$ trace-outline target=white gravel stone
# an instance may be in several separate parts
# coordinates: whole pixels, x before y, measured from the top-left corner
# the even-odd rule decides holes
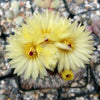
[[[7,18],[13,18],[14,16],[13,12],[9,10],[5,13],[5,14]]]
[[[76,100],[86,100],[82,97],[77,97]]]
[[[71,86],[74,87],[78,86],[78,84],[79,83],[75,82],[74,83],[73,82]]]
[[[100,64],[96,66],[96,70],[100,72]]]

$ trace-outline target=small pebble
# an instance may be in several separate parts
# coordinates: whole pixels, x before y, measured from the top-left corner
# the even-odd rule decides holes
[[[100,51],[100,45],[98,45],[97,48],[98,51]]]
[[[100,64],[96,66],[96,70],[100,72]]]
[[[79,83],[75,82],[73,83],[72,83],[71,87],[75,87],[79,85],[77,84]]]
[[[11,100],[11,98],[7,98],[6,100]]]
[[[76,100],[86,100],[82,97],[76,97]]]
[[[83,4],[84,2],[84,0],[75,0],[76,4],[79,5]]]

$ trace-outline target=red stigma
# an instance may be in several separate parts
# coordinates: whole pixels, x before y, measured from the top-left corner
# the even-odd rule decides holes
[[[68,44],[69,47],[71,47],[71,44]]]
[[[66,75],[66,77],[70,77],[72,75]]]
[[[31,50],[29,53],[30,56],[33,56],[33,52]]]
[[[48,41],[48,39],[44,40],[47,41]]]

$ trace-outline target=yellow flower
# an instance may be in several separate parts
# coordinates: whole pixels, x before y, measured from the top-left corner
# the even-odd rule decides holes
[[[70,70],[64,70],[61,74],[62,79],[66,81],[67,80],[73,80],[74,76],[73,72]]]
[[[69,32],[68,27],[71,25],[70,20],[71,22],[70,18],[68,21],[66,18],[62,17],[60,17],[60,14],[53,11],[51,12],[50,13],[47,9],[46,12],[41,14],[40,13],[36,14],[34,14],[32,18],[27,17],[25,21],[29,24],[27,25],[29,25],[34,28],[34,32],[39,33],[41,33],[43,37],[46,42],[51,40],[53,42],[58,41],[56,40],[61,39],[67,35],[66,33],[66,29],[69,34],[70,30]],[[51,33],[53,36],[54,37],[49,36]]]
[[[27,79],[32,76],[35,81],[39,74],[41,75],[39,76],[43,76],[47,75],[47,73],[46,69],[48,69],[52,71],[54,70],[56,63],[57,62],[54,62],[52,58],[56,59],[56,56],[54,57],[55,54],[57,49],[51,44],[49,44],[47,45],[42,42],[44,41],[43,34],[40,33],[41,28],[37,26],[40,26],[40,23],[38,23],[38,18],[36,21],[34,16],[34,19],[31,23],[31,17],[30,20],[26,23],[28,24],[22,24],[22,27],[21,27],[16,30],[16,34],[14,36],[10,36],[8,39],[9,46],[8,44],[6,47],[6,52],[7,50],[6,56],[11,59],[13,59],[10,61],[11,67],[11,68],[15,68],[15,69],[14,73],[18,73],[16,74],[20,75],[24,73],[24,79]]]
[[[64,17],[59,17],[59,14],[54,15],[56,16],[51,17],[49,26],[53,25],[52,26],[52,29],[49,28],[50,34],[48,34],[48,38],[53,41],[54,41],[55,46],[58,48],[58,52],[60,56],[58,63],[58,72],[61,73],[63,69],[64,70],[68,70],[70,69],[75,70],[79,68],[80,67],[85,67],[85,64],[89,63],[89,58],[91,58],[91,52],[92,54],[94,49],[93,44],[94,42],[92,41],[92,37],[89,32],[88,33],[85,29],[85,26],[80,26],[79,24],[79,27],[76,20],[72,25],[70,19],[69,20],[62,18]]]

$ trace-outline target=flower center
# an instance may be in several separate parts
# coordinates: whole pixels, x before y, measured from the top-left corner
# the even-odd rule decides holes
[[[71,74],[66,75],[66,78],[70,78],[71,76]]]
[[[62,79],[67,80],[72,80],[74,77],[74,75],[72,71],[70,70],[64,70],[61,74]]]
[[[69,52],[72,51],[74,48],[74,43],[73,39],[69,38],[62,40],[61,43],[65,44],[71,48],[72,49],[67,50],[65,50]]]
[[[36,58],[38,54],[36,50],[36,46],[32,43],[28,43],[26,44],[25,45],[25,49],[24,50],[27,57],[32,59]]]
[[[69,38],[67,40],[66,38],[63,42],[63,43],[68,45],[69,47],[73,48],[73,40]]]

